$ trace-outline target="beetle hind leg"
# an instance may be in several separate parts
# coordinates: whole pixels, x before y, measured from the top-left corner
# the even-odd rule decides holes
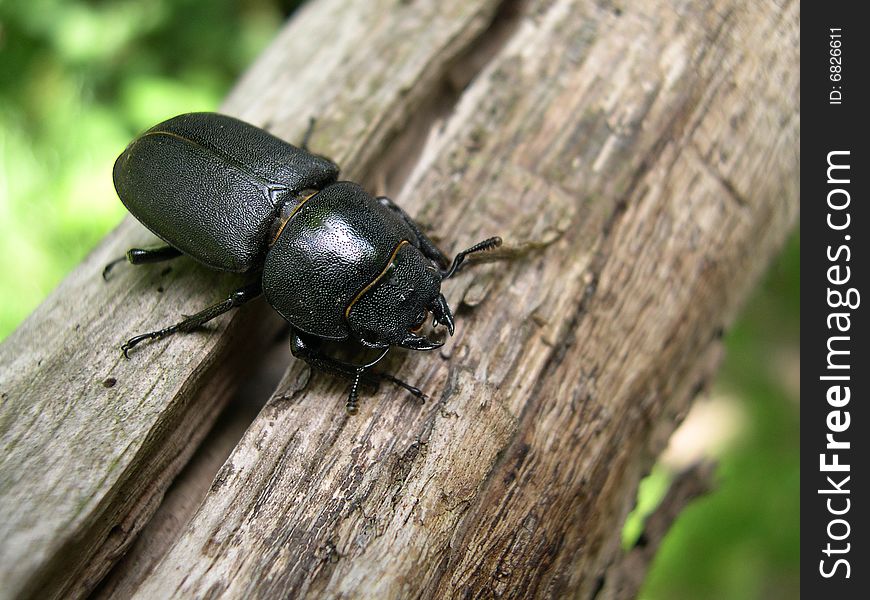
[[[125,255],[113,260],[105,266],[102,272],[103,279],[107,281],[111,270],[118,264],[126,261],[133,265],[150,264],[170,260],[182,255],[182,252],[171,246],[165,246],[147,249],[137,248],[132,248],[125,253]]]

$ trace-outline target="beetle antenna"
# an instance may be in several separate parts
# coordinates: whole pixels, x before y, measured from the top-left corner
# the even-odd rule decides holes
[[[503,240],[499,237],[493,237],[482,241],[463,251],[457,254],[449,268],[445,271],[440,272],[442,280],[448,279],[457,273],[460,269],[465,261],[466,257],[472,254],[489,250],[501,246]]]
[[[353,380],[346,404],[346,411],[348,415],[354,415],[358,413],[358,389],[362,375],[364,371],[364,367],[358,367]]]

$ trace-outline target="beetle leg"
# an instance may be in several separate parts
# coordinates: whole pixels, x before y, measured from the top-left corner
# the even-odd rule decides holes
[[[238,307],[262,294],[261,282],[259,280],[253,283],[235,290],[223,301],[210,306],[178,323],[159,330],[135,336],[127,340],[121,347],[122,352],[125,358],[129,358],[128,351],[144,340],[158,340],[179,332],[189,332],[232,309]]]
[[[102,272],[102,276],[104,280],[108,281],[109,274],[116,264],[126,261],[133,265],[147,264],[165,261],[181,256],[182,252],[171,246],[166,246],[148,249],[134,248],[130,248],[125,255],[114,260],[107,264]]]
[[[301,142],[300,148],[308,152],[310,151],[308,146],[315,127],[316,119],[313,117],[309,117],[309,121],[308,126],[304,135]]]
[[[312,367],[325,372],[349,378],[352,382],[347,401],[346,409],[349,414],[356,414],[358,407],[358,390],[361,382],[376,388],[380,382],[387,381],[404,389],[416,397],[424,401],[427,397],[421,390],[387,373],[375,372],[368,370],[386,355],[386,348],[377,359],[364,365],[355,365],[341,361],[327,355],[320,351],[318,341],[314,338],[294,331],[291,340],[291,351],[294,357],[305,361]]]
[[[377,199],[381,204],[391,209],[398,214],[411,229],[417,238],[420,250],[426,257],[435,262],[444,270],[449,263],[449,259],[421,229],[417,223],[399,206],[393,202],[390,198],[380,195]]]

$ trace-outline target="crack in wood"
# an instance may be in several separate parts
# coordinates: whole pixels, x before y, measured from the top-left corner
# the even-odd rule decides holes
[[[368,168],[369,174],[363,176],[363,182],[378,193],[395,199],[399,197],[411,174],[418,164],[426,142],[453,113],[464,89],[478,77],[499,53],[518,26],[528,0],[500,0],[489,19],[488,25],[454,59],[440,67],[440,73],[422,102],[410,115],[406,123],[397,126],[394,133],[383,141],[381,153],[373,157]]]
[[[783,68],[791,45],[756,30],[794,29],[798,8],[790,4],[788,19],[740,0],[727,0],[727,19],[710,3],[689,1],[677,15],[652,2],[624,7],[574,0],[416,2],[411,6],[380,0],[365,5],[322,0],[307,5],[233,95],[224,110],[253,122],[270,121],[274,133],[292,140],[310,110],[322,118],[313,146],[345,163],[348,176],[376,180],[455,244],[492,226],[530,245],[545,237],[551,244],[516,261],[461,274],[447,293],[468,299],[444,364],[436,356],[402,356],[393,363],[429,389],[440,389],[439,401],[419,409],[390,389],[368,398],[354,420],[340,414],[341,382],[315,377],[294,365],[215,478],[199,510],[156,561],[141,563],[124,590],[143,597],[194,596],[477,596],[490,593],[590,597],[618,548],[615,535],[640,475],[703,376],[710,344],[796,215],[794,192],[782,200],[772,192],[792,178],[796,154],[786,152],[760,170],[747,159],[795,138],[795,125],[767,131],[768,116],[788,110],[782,101],[798,84]],[[208,377],[214,336],[192,336],[151,352],[142,372],[155,378],[139,386],[121,371],[126,365],[95,352],[98,373],[82,381],[68,374],[76,390],[112,396],[118,404],[111,419],[142,419],[143,437],[156,445],[194,405],[152,398],[173,391],[154,374],[195,387]],[[112,305],[99,304],[86,284],[75,295],[105,309],[95,320],[81,312],[38,310],[29,331],[43,337],[57,314],[82,325],[64,344],[100,339],[107,320],[133,327],[142,318],[117,308],[160,282],[130,273],[130,285]],[[87,498],[149,483],[117,476],[142,441],[121,436],[82,494],[68,489],[80,519],[101,519]],[[183,308],[206,279],[188,274],[149,299],[152,313]],[[690,143],[716,160],[709,161],[736,190],[759,189],[759,198],[741,208],[684,152]],[[48,405],[43,414],[21,410],[19,423],[30,436],[58,420],[82,436],[73,407]],[[93,536],[111,532],[114,542],[132,536],[138,526],[112,516],[81,532],[83,563],[95,556]],[[133,229],[127,224],[79,270],[91,277]],[[102,566],[83,572],[75,564],[57,589],[88,590]],[[65,369],[52,353],[35,353],[14,361],[13,369]],[[764,54],[778,88],[770,88],[743,50],[748,39]],[[310,45],[310,31],[333,31],[330,44]],[[771,98],[768,103],[744,102],[759,86]],[[132,508],[116,495],[120,513]],[[58,374],[37,381],[53,386]]]

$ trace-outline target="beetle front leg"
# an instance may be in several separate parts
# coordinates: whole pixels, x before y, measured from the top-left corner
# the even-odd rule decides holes
[[[320,350],[318,340],[309,336],[294,331],[291,340],[291,352],[293,356],[306,362],[312,367],[325,372],[349,378],[352,382],[346,405],[346,409],[349,414],[355,414],[358,410],[358,391],[360,383],[364,383],[377,389],[380,382],[387,381],[404,389],[416,397],[424,401],[427,397],[421,390],[389,374],[370,371],[370,369],[385,356],[386,350],[375,360],[364,365],[355,365],[341,361],[327,355]]]
[[[171,326],[155,331],[135,336],[127,340],[121,347],[122,352],[125,358],[129,358],[128,352],[142,341],[149,340],[158,340],[179,332],[189,332],[232,309],[238,307],[262,294],[261,282],[259,280],[253,283],[235,290],[223,301],[215,304]]]
[[[110,272],[116,264],[126,261],[133,265],[148,264],[170,260],[182,255],[182,252],[171,246],[166,246],[147,249],[136,248],[132,248],[126,252],[124,256],[118,258],[112,261],[105,266],[102,274],[103,279],[107,281]]]

